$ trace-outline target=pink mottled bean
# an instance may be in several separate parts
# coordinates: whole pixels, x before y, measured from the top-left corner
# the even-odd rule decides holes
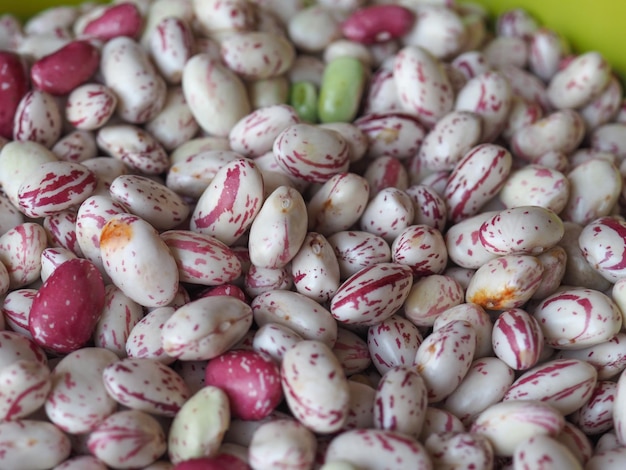
[[[98,146],[109,155],[120,160],[132,168],[146,174],[154,175],[162,173],[169,167],[169,161],[167,153],[160,143],[147,131],[134,125],[124,124],[109,125],[98,130],[97,138]]]
[[[263,293],[273,290],[290,290],[294,285],[294,278],[288,266],[281,268],[264,268],[253,265],[251,265],[245,274],[243,287],[247,295],[253,298]]]
[[[41,255],[43,251],[47,246],[47,239],[45,230],[42,226],[35,223],[25,222],[8,231],[0,237],[0,261],[6,266],[9,276],[10,281],[9,288],[14,289],[26,286],[40,277],[41,267]]]
[[[296,291],[313,299],[322,302],[330,300],[340,286],[340,272],[338,260],[331,245],[323,235],[310,231],[305,238],[301,248],[291,262],[291,271]]]
[[[595,386],[587,402],[573,414],[572,420],[585,434],[592,435],[601,434],[610,430],[613,426],[613,412],[617,383],[610,381],[598,381]]]
[[[78,244],[76,232],[76,211],[69,209],[44,217],[43,225],[48,236],[49,242],[53,247],[63,248],[69,250],[77,256],[83,256],[81,248]]]
[[[414,216],[414,207],[411,199],[406,192],[396,188],[384,188],[373,197],[367,205],[363,213],[359,222],[359,227],[363,230],[379,236],[389,243],[392,243],[395,238],[405,229],[412,224]]]
[[[137,320],[131,328],[125,335],[126,339],[121,357],[125,354],[132,358],[145,358],[158,361],[163,364],[168,365],[175,361],[175,358],[167,355],[163,349],[161,338],[161,333],[164,323],[171,317],[176,309],[170,306],[157,308],[153,310]]]
[[[475,359],[489,356],[493,353],[492,348],[492,331],[493,327],[492,322],[489,316],[481,306],[473,303],[461,303],[445,310],[436,316],[433,325],[433,330],[437,330],[451,322],[459,320],[468,322],[473,328],[476,333],[476,338],[477,342],[474,357]]]
[[[411,225],[401,232],[394,240],[391,246],[393,262],[409,266],[412,270],[414,276],[425,276],[433,274],[441,274],[444,270],[447,264],[448,259],[446,247],[444,239],[440,232],[436,229],[426,225]]]
[[[432,457],[433,465],[437,468],[448,468],[456,466],[465,466],[479,468],[491,468],[494,464],[494,455],[492,447],[488,439],[483,436],[470,433],[437,433],[428,437],[424,444],[426,449]]]
[[[69,457],[71,450],[70,438],[52,423],[30,419],[25,419],[0,423],[0,446],[6,449],[0,458],[0,465],[6,468],[19,469],[31,468],[44,469],[59,464]],[[24,467],[24,462],[28,462],[28,467]]]
[[[111,6],[105,9],[96,17],[87,22],[82,30],[82,34],[86,36],[96,38],[105,41],[121,36],[125,36],[136,39],[139,35],[143,24],[143,20],[141,14],[136,5],[130,2],[124,2],[119,4]]]
[[[390,187],[396,188],[402,190],[407,190],[409,183],[409,176],[407,171],[402,162],[398,158],[387,155],[383,155],[376,158],[369,164],[363,176],[369,184],[369,199],[373,198],[377,193],[383,189]]]
[[[385,155],[394,157],[402,160],[407,159],[417,153],[421,146],[426,132],[419,119],[412,115],[404,113],[387,113],[381,114],[366,114],[357,119],[354,123],[367,137],[369,143],[367,152],[368,156],[373,158]]]
[[[0,421],[17,421],[30,415],[43,405],[52,385],[48,366],[32,360],[18,360],[0,369],[0,379],[4,385],[0,395]]]
[[[192,57],[195,43],[191,28],[185,19],[178,17],[169,16],[162,19],[154,28],[149,37],[149,46],[150,54],[159,72],[168,83],[173,84],[177,84],[181,83],[184,66],[187,60]]]
[[[261,425],[253,434],[249,449],[250,464],[257,470],[269,470],[273,468],[287,467],[296,470],[303,470],[312,466],[314,461],[317,444],[313,433],[299,422],[291,419],[278,419]]]
[[[626,234],[626,224],[622,219],[611,217],[601,217],[584,227],[578,239],[578,243],[584,257],[591,266],[602,276],[610,282],[614,283],[624,277],[624,272],[623,261],[626,254],[626,244],[623,239]]]
[[[557,352],[555,358],[576,359],[585,361],[594,366],[598,373],[598,380],[605,380],[614,378],[622,372],[626,367],[626,333],[619,332],[609,340],[595,345],[580,349],[570,350],[562,350]]]
[[[95,135],[89,132],[81,130],[77,130],[71,132],[60,138],[52,148],[53,152],[60,160],[74,162],[80,162],[97,157],[97,149]]]
[[[379,323],[368,328],[367,339],[368,348],[373,364],[382,375],[395,367],[407,367],[412,363],[418,348],[423,340],[421,333],[413,323],[403,317],[394,315]]]
[[[39,143],[50,149],[57,141],[61,135],[62,129],[62,118],[59,106],[52,95],[43,91],[37,90],[32,90],[23,95],[15,112],[13,124],[13,139],[17,141],[31,141]]]
[[[65,248],[47,248],[42,252],[41,261],[42,266],[41,271],[41,279],[44,283],[50,275],[55,271],[58,266],[71,259],[76,259],[77,255]],[[8,286],[8,272],[7,274],[7,288]]]
[[[510,142],[514,134],[519,130],[540,120],[544,117],[544,112],[539,104],[514,95],[511,101],[511,107],[502,131],[501,135],[506,141]],[[542,155],[536,163],[545,159]]]
[[[266,323],[256,331],[253,341],[253,349],[268,355],[273,358],[276,362],[280,363],[285,352],[298,342],[304,339],[290,328],[284,325],[276,323]]]
[[[338,330],[337,340],[333,346],[332,351],[339,361],[346,376],[351,376],[365,371],[371,365],[371,360],[368,348],[366,342],[361,337],[347,329],[339,327]]]
[[[198,123],[195,120],[186,101],[181,87],[170,87],[167,92],[162,109],[151,119],[145,124],[145,128],[166,150],[170,151],[176,148],[196,135],[199,129]]]
[[[427,225],[439,230],[443,235],[447,220],[447,208],[444,200],[435,190],[428,186],[417,184],[411,186],[405,190],[406,194],[410,197],[413,202],[414,210],[414,215],[413,224],[418,225]]]
[[[377,264],[379,262],[387,262],[391,261],[391,252],[389,244],[382,238],[376,235],[363,231],[339,231],[328,237],[329,242],[333,248],[337,257],[339,263],[341,279],[345,280],[357,272],[366,267]]]
[[[1,308],[3,320],[12,331],[18,333],[26,338],[32,339],[28,325],[30,312],[33,300],[37,293],[37,289],[28,289],[25,288],[12,290],[5,295]]]

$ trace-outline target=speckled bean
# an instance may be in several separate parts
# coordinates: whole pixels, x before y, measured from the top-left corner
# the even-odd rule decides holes
[[[194,49],[195,41],[191,28],[186,20],[179,17],[169,16],[164,18],[154,26],[153,30],[148,37],[150,55],[157,69],[162,77],[170,84],[178,84],[182,81],[182,76],[185,63],[192,57]]]
[[[405,229],[412,224],[414,216],[414,207],[411,199],[406,192],[396,188],[389,187],[383,189],[372,198],[367,205],[363,213],[359,222],[359,227],[363,230],[379,236],[389,243],[392,243],[395,238]]]
[[[531,164],[523,167],[511,173],[499,194],[499,198],[507,208],[532,205],[543,207],[559,214],[568,202],[570,182],[561,172],[541,165]]]
[[[626,368],[626,333],[619,332],[609,340],[595,345],[580,349],[570,350],[563,350],[557,351],[556,358],[576,359],[585,361],[594,366],[598,373],[598,380],[605,380],[614,378]]]
[[[85,130],[95,130],[105,125],[113,114],[117,106],[118,99],[115,93],[108,87],[102,84],[94,83],[90,83],[74,88],[68,96],[65,108],[65,116],[69,123],[78,129]]]
[[[29,419],[0,423],[0,446],[6,449],[0,458],[0,463],[3,467],[18,470],[45,470],[62,462],[70,456],[71,446],[69,437],[51,423]]]
[[[253,434],[249,449],[250,465],[256,470],[269,470],[283,466],[297,470],[304,470],[311,467],[314,461],[317,444],[314,434],[299,422],[289,419],[278,419],[261,425]]]
[[[43,251],[47,246],[47,239],[45,229],[40,225],[30,222],[26,222],[18,225],[0,236],[0,260],[5,266],[8,272],[10,281],[9,288],[14,289],[26,286],[40,277],[41,267],[41,255]]]
[[[476,349],[474,355],[475,359],[492,355],[492,331],[493,327],[492,322],[489,316],[482,307],[477,304],[471,303],[461,303],[445,310],[437,315],[432,326],[434,331],[439,329],[452,321],[460,320],[468,322],[473,328],[476,333]]]
[[[162,173],[168,168],[169,164],[168,156],[165,150],[157,140],[149,133],[145,130],[136,126],[127,124],[120,124],[116,125],[109,125],[100,129],[97,135],[97,142],[99,147],[105,152],[115,158],[119,159],[132,168],[146,174],[156,175]]]
[[[126,347],[131,331],[142,318],[144,314],[143,308],[127,296],[120,289],[110,284],[105,286],[105,300],[101,315],[93,334],[93,338],[95,346],[108,349],[123,358],[126,354]]]
[[[488,439],[480,435],[469,433],[440,433],[433,434],[425,441],[424,446],[431,456],[435,468],[453,468],[456,466],[465,466],[479,468],[491,468],[494,464],[494,455],[492,447]]]
[[[21,99],[15,113],[13,128],[13,139],[17,141],[31,141],[39,143],[50,149],[57,141],[61,135],[62,131],[62,117],[60,108],[53,96],[43,91],[37,90],[31,90],[24,95]]]
[[[543,334],[536,319],[521,309],[515,308],[506,310],[500,314],[494,323],[492,337],[494,354],[514,370],[525,370],[535,366],[540,359],[543,351]]]
[[[391,246],[393,262],[409,266],[412,270],[414,276],[424,276],[443,273],[448,261],[446,246],[444,239],[440,232],[436,229],[426,225],[411,225],[401,232],[394,240]]]
[[[145,124],[145,128],[166,150],[171,151],[190,139],[197,134],[199,127],[192,114],[187,104],[181,87],[170,87],[167,92],[163,106],[157,114]]]
[[[366,136],[369,143],[367,153],[368,157],[390,156],[402,160],[408,159],[418,152],[426,134],[425,128],[415,116],[409,114],[388,112],[381,114],[366,114],[358,118],[354,123]]]
[[[447,309],[462,303],[464,296],[464,290],[458,282],[452,278],[437,273],[417,279],[414,283],[404,304],[404,309],[406,317],[417,326],[432,326],[436,318]]]

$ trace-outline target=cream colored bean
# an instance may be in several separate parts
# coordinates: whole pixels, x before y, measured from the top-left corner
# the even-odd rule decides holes
[[[70,439],[59,428],[48,422],[32,420],[20,420],[0,423],[0,445],[7,450],[0,456],[0,463],[3,467],[18,470],[43,470],[59,464],[69,457],[71,450]]]
[[[185,99],[182,88],[178,87],[172,87],[168,89],[163,107],[151,120],[146,123],[145,128],[167,151],[171,151],[190,139],[198,132],[199,128],[198,124],[195,120]]]

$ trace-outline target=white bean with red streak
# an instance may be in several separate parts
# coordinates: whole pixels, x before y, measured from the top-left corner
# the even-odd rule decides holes
[[[186,101],[181,87],[173,87],[168,89],[163,107],[154,117],[145,124],[145,128],[167,151],[171,151],[191,139],[198,133],[199,125],[195,120]]]
[[[579,428],[567,420],[563,429],[556,437],[556,440],[565,445],[583,465],[589,460],[593,453],[594,449],[590,440]]]
[[[367,344],[362,338],[355,333],[339,326],[338,331],[337,339],[332,349],[333,352],[339,361],[346,376],[351,376],[365,371],[371,365],[371,360]]]
[[[50,244],[55,247],[63,248],[74,253],[77,256],[83,257],[82,251],[79,246],[76,237],[76,208],[58,212],[45,217],[43,221],[43,225],[48,235]]]
[[[269,291],[274,290],[289,290],[294,286],[294,281],[289,264],[285,267],[281,268],[261,268],[251,264],[244,276],[243,287],[246,294],[252,298]]]
[[[471,324],[476,333],[477,341],[476,350],[474,356],[475,359],[492,355],[492,331],[493,327],[492,322],[489,316],[481,306],[471,303],[463,303],[449,308],[437,315],[432,326],[436,330],[455,320],[461,320],[466,321]]]
[[[418,152],[427,132],[420,120],[413,115],[401,112],[392,113],[388,112],[381,114],[366,114],[354,121],[354,125],[366,136],[368,143],[366,155],[371,158],[383,156],[388,156],[403,160],[410,158]]]
[[[541,364],[527,371],[515,380],[503,398],[503,401],[528,400],[537,400],[552,406],[564,415],[572,413],[580,408],[590,397],[597,381],[597,373],[594,367],[586,362],[575,359],[556,359]]]
[[[253,434],[249,449],[249,455],[250,463],[255,470],[270,470],[276,468],[289,468],[295,470],[305,470],[311,467],[314,463],[317,444],[314,434],[299,422],[291,419],[278,419],[261,425]]]
[[[0,236],[12,228],[24,222],[24,217],[10,201],[8,197],[4,194],[0,194]],[[4,185],[1,181],[2,179],[0,176],[0,184]],[[0,156],[0,162],[2,161]]]
[[[370,186],[365,178],[354,173],[349,172],[334,175],[320,187],[307,203],[307,209],[309,229],[318,232],[323,235],[329,236],[352,227],[358,220],[365,210],[368,202]]]
[[[501,73],[494,71],[488,71],[470,79],[462,89],[458,92],[454,106],[455,111],[468,111],[473,112],[481,117],[483,122],[481,142],[492,142],[498,136],[505,126],[512,103],[513,93],[507,80]]]
[[[14,289],[25,286],[35,281],[40,277],[41,267],[41,255],[43,251],[47,246],[47,237],[44,228],[40,225],[30,222],[26,222],[18,225],[0,236],[0,260],[5,266],[9,275],[9,285],[10,289]]]
[[[144,314],[143,308],[136,302],[131,299],[115,286],[111,284],[105,286],[105,303],[99,320],[94,331],[93,336],[94,345],[101,348],[105,348],[115,353],[120,357],[126,356],[126,345],[131,331],[138,322],[143,318]]]
[[[170,230],[159,235],[165,243],[176,260],[179,272],[179,278],[181,282],[211,286],[220,285],[231,282],[238,278],[243,271],[239,260],[228,246],[212,236],[187,230]]]
[[[6,365],[0,369],[0,381],[3,385],[0,395],[0,422],[19,420],[28,416],[41,407],[45,402],[52,385],[50,370],[47,365],[35,360],[20,359],[10,364]]]
[[[596,384],[588,401],[572,415],[571,419],[584,433],[590,435],[603,434],[613,428],[613,411],[617,384],[612,381],[598,381]]]
[[[63,462],[54,468],[53,470],[107,470],[106,465],[101,461],[95,457],[90,455],[80,455],[68,459]],[[164,469],[149,469],[152,470],[168,470],[167,467]]]
[[[296,291],[319,302],[325,302],[331,299],[339,287],[340,283],[340,272],[337,258],[332,247],[323,235],[313,232],[309,232],[296,256],[291,261],[291,271]]]
[[[543,333],[536,319],[523,310],[518,308],[504,310],[494,322],[492,335],[493,349],[494,354],[510,367],[516,370],[527,370],[536,365],[540,359],[543,351]]]
[[[424,276],[434,274],[441,274],[444,270],[448,261],[447,251],[445,242],[441,232],[434,228],[426,225],[410,225],[395,238],[391,246],[393,262],[409,266],[415,276]]]
[[[489,211],[480,213],[474,216],[465,219],[451,226],[445,233],[445,237],[448,256],[454,263],[462,267],[470,269],[477,269],[486,263],[496,258],[496,255],[486,250],[481,243],[479,234],[483,223],[489,220],[500,212],[496,211]]]
[[[186,304],[176,310],[163,326],[161,333],[161,339],[165,353],[182,360],[197,360],[210,359],[224,353],[241,340],[248,331],[252,323],[252,311],[249,305],[234,297],[228,296],[212,296],[199,299]]]
[[[102,50],[100,69],[104,83],[117,97],[116,111],[126,122],[137,124],[144,123],[153,118],[161,109],[164,103],[166,95],[166,84],[164,80],[157,72],[149,57],[147,50],[134,40],[128,37],[120,36],[106,42]]]
[[[119,359],[114,352],[101,348],[84,348],[67,355],[57,364],[51,375],[52,387],[45,401],[45,409],[48,419],[65,432],[73,434],[85,433],[93,430],[106,418],[115,412],[117,405],[116,401],[108,395],[102,376],[104,369],[110,365],[116,363]]]
[[[579,110],[581,116],[585,122],[587,129],[592,130],[613,120],[617,115],[621,107],[623,92],[622,85],[615,76],[611,76],[608,84],[600,94],[585,106]]]
[[[479,233],[480,241],[484,248],[491,253],[499,255],[524,254],[530,254],[537,255],[551,248],[561,240],[565,231],[562,220],[552,210],[537,206],[520,206],[510,209],[505,209],[484,222],[480,228]]]
[[[230,131],[228,138],[232,150],[246,157],[253,158],[258,157],[272,150],[273,145],[276,138],[284,129],[291,125],[299,123],[300,119],[295,111],[291,106],[279,104],[258,109],[245,116],[234,125]]]
[[[524,65],[521,67],[513,65],[505,65],[498,68],[498,71],[503,74],[510,84],[514,96],[518,96],[527,101],[538,105],[545,110],[549,110],[550,106],[547,98],[546,87],[543,81],[536,76],[526,70]]]
[[[553,438],[544,435],[540,435],[527,438],[516,446],[513,456],[513,469],[540,468],[547,463],[554,468],[565,468],[573,470],[582,470],[583,466],[567,448]]]
[[[382,189],[389,187],[394,187],[406,191],[409,185],[409,173],[400,159],[387,155],[383,155],[377,157],[369,163],[363,175],[369,185],[369,196],[371,198]]]
[[[257,165],[248,159],[237,159],[223,165],[216,173],[198,201],[191,217],[190,227],[192,231],[211,235],[229,246],[245,233],[261,215],[264,206],[263,177]],[[283,187],[282,191],[276,192],[272,200],[274,203],[279,202],[277,210],[284,210],[290,214],[289,218],[294,219],[294,211],[302,210],[297,201],[297,197],[292,190]],[[272,210],[266,208],[263,213],[264,223],[270,223],[267,219],[278,214],[271,214]],[[266,229],[274,231],[274,227]],[[306,219],[303,224],[306,228]],[[250,240],[254,239],[251,233]],[[288,204],[293,203],[293,208]],[[281,248],[276,245],[275,249]]]
[[[147,37],[148,49],[151,57],[160,75],[170,84],[180,84],[185,63],[193,56],[195,43],[192,30],[188,21],[184,18],[170,16],[162,19],[155,25],[153,30]]]
[[[602,125],[593,131],[590,136],[590,145],[593,150],[610,153],[621,159],[626,155],[626,124],[623,120],[620,122],[613,122]]]
[[[414,282],[404,305],[405,316],[417,326],[426,327],[432,326],[436,318],[443,312],[450,308],[462,303],[465,295],[463,287],[454,279],[445,275],[433,274],[418,279]]]
[[[488,262],[477,270],[470,281],[465,294],[466,301],[478,304],[486,309],[497,310],[522,307],[533,295],[541,282],[543,271],[543,266],[535,256],[525,255],[505,255]]]
[[[626,223],[621,218],[613,217],[600,217],[584,227],[578,239],[578,244],[582,252],[584,257],[591,266],[594,269],[607,280],[614,283],[623,278],[626,273],[626,266],[624,262],[626,258],[626,243],[624,239],[626,236]]]
[[[404,47],[396,54],[394,64],[394,79],[398,92],[399,100],[403,110],[417,116],[420,121],[427,127],[432,127],[439,119],[452,110],[454,103],[454,92],[449,80],[439,60],[426,50],[416,45]]]
[[[82,161],[81,164],[91,170],[96,175],[97,181],[97,185],[93,195],[101,195],[109,196],[109,187],[113,180],[117,177],[124,174],[128,174],[129,168],[123,161],[112,158],[104,158],[96,157]]]
[[[363,230],[379,236],[390,244],[402,231],[413,223],[414,213],[414,207],[411,199],[406,192],[396,188],[390,187],[383,189],[372,198],[367,205],[363,213],[359,222],[359,227]]]
[[[0,183],[4,193],[16,209],[19,205],[18,198],[18,191],[24,180],[30,172],[38,168],[41,164],[45,163],[58,161],[56,155],[42,145],[31,141],[24,142],[16,141],[12,141],[5,145],[0,152]]]
[[[153,310],[141,318],[134,325],[128,334],[124,347],[124,353],[133,358],[147,358],[156,360],[166,365],[168,365],[175,361],[175,358],[168,355],[164,352],[160,334],[163,326],[167,320],[171,317],[175,310],[173,307],[161,307]]]
[[[141,305],[149,307],[159,307],[169,304],[174,298],[178,289],[179,277],[175,259],[167,246],[153,227],[141,218],[130,214],[116,214],[108,220],[102,229],[100,240],[100,251],[105,272],[111,277],[114,284],[118,287],[129,297]],[[158,263],[160,270],[153,269],[154,263]]]
[[[622,316],[616,304],[607,296],[600,291],[584,288],[572,288],[559,291],[547,297],[536,307],[532,313],[539,323],[543,331],[546,344],[557,349],[575,350],[598,345],[609,340],[620,331],[622,324]]]
[[[0,446],[5,450],[0,457],[0,465],[5,468],[10,468],[14,470],[44,470],[63,462],[71,454],[71,443],[69,437],[62,432],[59,428],[49,422],[33,420],[19,420],[0,423]]]
[[[283,36],[269,32],[257,31],[253,32],[242,32],[231,35],[221,42],[221,53],[222,59],[228,68],[243,78],[248,79],[265,79],[279,76],[287,71],[291,66],[295,57],[295,49],[292,43]]]
[[[396,112],[402,111],[402,106],[399,99],[397,88],[394,78],[393,70],[381,66],[380,68],[374,71],[370,79],[369,86],[364,99],[364,112],[368,114]]]
[[[106,390],[117,402],[129,408],[144,411],[155,415],[172,417],[176,415],[190,395],[190,391],[180,376],[170,368],[153,359],[145,358],[134,358],[130,357],[113,363],[104,368],[102,376]]]
[[[304,340],[285,352],[281,366],[281,378],[283,390],[287,404],[296,419],[313,431],[322,434],[329,434],[341,429],[347,418],[349,402],[349,392],[347,380],[339,362],[327,345],[318,341]]]
[[[33,300],[37,293],[37,289],[23,288],[10,291],[4,297],[1,309],[3,320],[12,332],[18,333],[26,338],[32,339],[29,328],[29,315]]]
[[[604,58],[599,52],[593,51],[578,55],[564,68],[551,77],[547,91],[550,102],[556,109],[579,108],[587,104],[601,93],[608,83],[610,78],[611,68]]]
[[[306,237],[307,229],[306,204],[301,194],[295,189],[291,187],[281,186],[268,196],[251,225],[249,237],[250,241],[248,246],[251,262],[256,266],[268,268],[282,268],[295,257]]]
[[[555,358],[559,358],[576,359],[588,362],[596,368],[598,375],[598,380],[606,380],[614,378],[622,372],[626,367],[626,333],[620,331],[607,341],[601,342],[595,345],[580,349],[557,351]]]
[[[511,108],[507,117],[504,128],[500,134],[506,142],[510,142],[514,134],[519,130],[538,121],[544,117],[544,112],[538,103],[526,100],[518,96],[513,95]],[[544,155],[538,158],[536,163],[540,163],[552,167],[556,167],[551,164],[547,164]],[[559,163],[565,165],[568,161],[565,159]]]
[[[376,390],[374,406],[374,428],[400,432],[417,438],[420,434],[425,417],[425,413],[428,402],[427,396],[428,392],[424,380],[416,371],[409,368],[396,367],[387,371],[381,379]]]
[[[93,133],[83,130],[74,130],[59,139],[56,144],[52,147],[52,151],[63,161],[80,162],[97,156],[97,149],[95,137]]]
[[[585,127],[583,119],[576,111],[569,109],[554,112],[530,125],[518,129],[513,135],[510,143],[513,153],[519,157],[534,163],[546,153],[557,151],[569,154],[579,146],[585,134]]]
[[[423,340],[421,333],[415,325],[404,317],[397,315],[394,315],[381,322],[369,327],[367,335],[367,340],[368,348],[373,364],[380,374],[384,374],[393,368],[403,366],[408,367],[412,364],[419,346]]]
[[[494,453],[491,444],[487,438],[476,434],[462,432],[458,433],[439,433],[430,435],[424,443],[425,448],[431,456],[435,468],[458,468],[460,467],[482,469],[493,468],[494,462]]]
[[[99,129],[97,136],[97,144],[104,152],[113,157],[120,160],[133,169],[148,175],[157,175],[163,173],[169,166],[169,158],[164,148],[151,134],[144,129],[130,124],[111,124]]]
[[[285,290],[275,290],[266,292],[254,298],[251,303],[255,324],[260,327],[268,323],[276,323],[289,328],[305,339],[321,341],[332,348],[337,338],[337,324],[330,312],[318,303],[301,294]]]
[[[514,380],[514,371],[502,361],[496,357],[483,357],[473,362],[464,378],[456,389],[442,402],[442,408],[451,413],[467,425],[480,413],[493,404],[500,402]],[[479,385],[488,379],[491,386],[487,389]]]
[[[13,136],[15,141],[34,141],[50,149],[58,140],[61,135],[63,122],[59,106],[52,95],[40,90],[33,90],[26,93],[22,98],[15,113],[14,119]]]
[[[560,61],[565,54],[566,44],[562,37],[555,32],[547,28],[540,28],[533,33],[529,38],[529,69],[536,75],[544,81],[548,81],[559,71]]]
[[[273,145],[273,152],[280,167],[297,179],[309,182],[323,183],[329,180],[333,175],[347,171],[349,164],[349,148],[346,140],[337,132],[305,123],[297,123],[286,127],[276,138]]]
[[[226,137],[237,122],[251,111],[248,97],[242,80],[232,71],[205,53],[201,53],[194,56],[187,61],[183,70],[182,85],[186,101],[194,117],[202,129],[210,135],[215,136]]]
[[[374,427],[374,405],[376,390],[368,384],[357,381],[353,379],[348,380],[350,398],[349,403],[348,416],[341,431],[352,429],[365,429]]]
[[[428,391],[428,403],[435,403],[444,399],[453,392],[467,374],[473,359],[476,346],[476,334],[470,323],[463,321],[454,321],[447,324],[424,339],[417,351],[414,361],[417,370],[424,380]]]
[[[492,405],[479,414],[471,426],[470,432],[487,437],[493,446],[496,456],[512,456],[518,444],[530,437],[538,435],[556,436],[564,427],[564,418],[556,409],[549,405],[538,401],[526,400],[515,400],[497,403]]]
[[[512,166],[512,157],[509,151],[503,147],[493,144],[480,144],[466,153],[456,165],[445,187],[444,196],[449,207],[448,215],[450,220],[457,223],[478,213],[482,206],[495,196],[506,182]]]
[[[77,129],[84,130],[95,130],[100,128],[106,124],[114,113],[117,106],[118,99],[113,90],[103,84],[95,83],[87,83],[76,88],[69,94],[65,107],[65,116],[68,122]]]
[[[96,177],[91,171],[77,163],[60,161],[44,163],[30,172],[24,179],[18,190],[18,202],[20,210],[27,216],[32,218],[43,217],[78,206],[96,190]]]
[[[326,462],[340,461],[349,463],[358,468],[374,468],[382,470],[429,470],[433,468],[430,458],[424,446],[415,439],[404,434],[392,431],[375,429],[358,429],[344,432],[334,437],[326,451]]]
[[[411,269],[407,266],[396,263],[381,263],[362,269],[341,284],[332,299],[330,305],[330,311],[333,317],[341,323],[370,326],[388,318],[399,310],[409,294],[413,283],[413,277]]]
[[[179,225],[186,219],[190,209],[182,198],[165,186],[147,177],[138,175],[120,175],[112,182],[109,190],[113,200],[126,206],[130,212],[144,219],[158,230],[169,230]]]
[[[569,196],[570,181],[559,171],[541,165],[531,164],[512,172],[499,193],[499,198],[508,209],[523,206],[539,206],[551,210],[557,214],[561,212],[567,203]]]
[[[382,238],[374,234],[364,231],[341,231],[333,234],[328,237],[329,242],[333,248],[337,257],[339,263],[341,279],[346,279],[366,267],[374,265],[381,262],[387,262],[391,261],[391,252],[389,244]]]
[[[290,328],[284,325],[276,323],[266,323],[257,330],[253,339],[253,349],[263,353],[267,354],[279,363],[280,363],[285,352],[292,347],[298,342],[304,339]]]
[[[365,157],[367,150],[370,144],[367,135],[353,123],[345,122],[330,122],[319,124],[321,128],[334,131],[340,134],[347,143],[349,148],[349,159],[350,163],[354,163]]]
[[[413,224],[422,224],[431,226],[443,233],[447,222],[447,208],[444,199],[431,187],[420,184],[416,184],[408,187],[405,191],[412,201],[414,206],[414,215]]]
[[[441,118],[426,136],[419,150],[419,157],[426,168],[433,170],[452,170],[458,161],[473,147],[479,143],[482,129],[482,122],[476,114],[466,111],[452,111]]]
[[[152,463],[165,453],[167,447],[165,434],[159,422],[149,414],[138,410],[118,411],[111,415],[98,425],[92,432],[87,435],[87,446],[89,451],[108,466],[114,468],[122,466],[128,468],[143,467]]]

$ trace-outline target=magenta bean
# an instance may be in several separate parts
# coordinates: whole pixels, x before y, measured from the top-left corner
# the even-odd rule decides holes
[[[0,111],[0,136],[9,139],[13,137],[13,129],[14,117],[22,98],[27,92],[29,88],[27,69],[20,56],[4,49],[0,54],[0,101],[3,105]]]
[[[254,351],[234,350],[210,360],[206,368],[205,384],[221,388],[228,395],[232,417],[250,420],[256,420],[266,418],[282,400],[283,396],[280,379],[280,369],[273,360],[264,354]]]
[[[139,35],[143,24],[143,20],[141,14],[136,5],[131,2],[125,2],[105,8],[98,17],[93,19],[86,24],[82,30],[82,34],[91,37],[105,41],[121,36],[125,36],[136,39]]]
[[[34,85],[43,91],[56,95],[65,95],[89,80],[99,67],[100,61],[100,54],[98,49],[90,43],[85,41],[73,41],[55,52],[40,59],[31,66],[31,79]]]
[[[354,12],[342,25],[342,31],[344,36],[349,39],[355,41],[365,44],[369,44],[388,41],[388,40],[401,37],[409,31],[415,20],[415,16],[413,12],[407,8],[399,5],[373,5]]]
[[[104,284],[101,276],[96,267],[90,261],[83,259],[74,259],[60,265],[46,281],[39,290],[33,301],[29,317],[29,329],[35,341],[43,347],[52,351],[63,353],[71,352],[85,345],[92,335],[104,305]]]

